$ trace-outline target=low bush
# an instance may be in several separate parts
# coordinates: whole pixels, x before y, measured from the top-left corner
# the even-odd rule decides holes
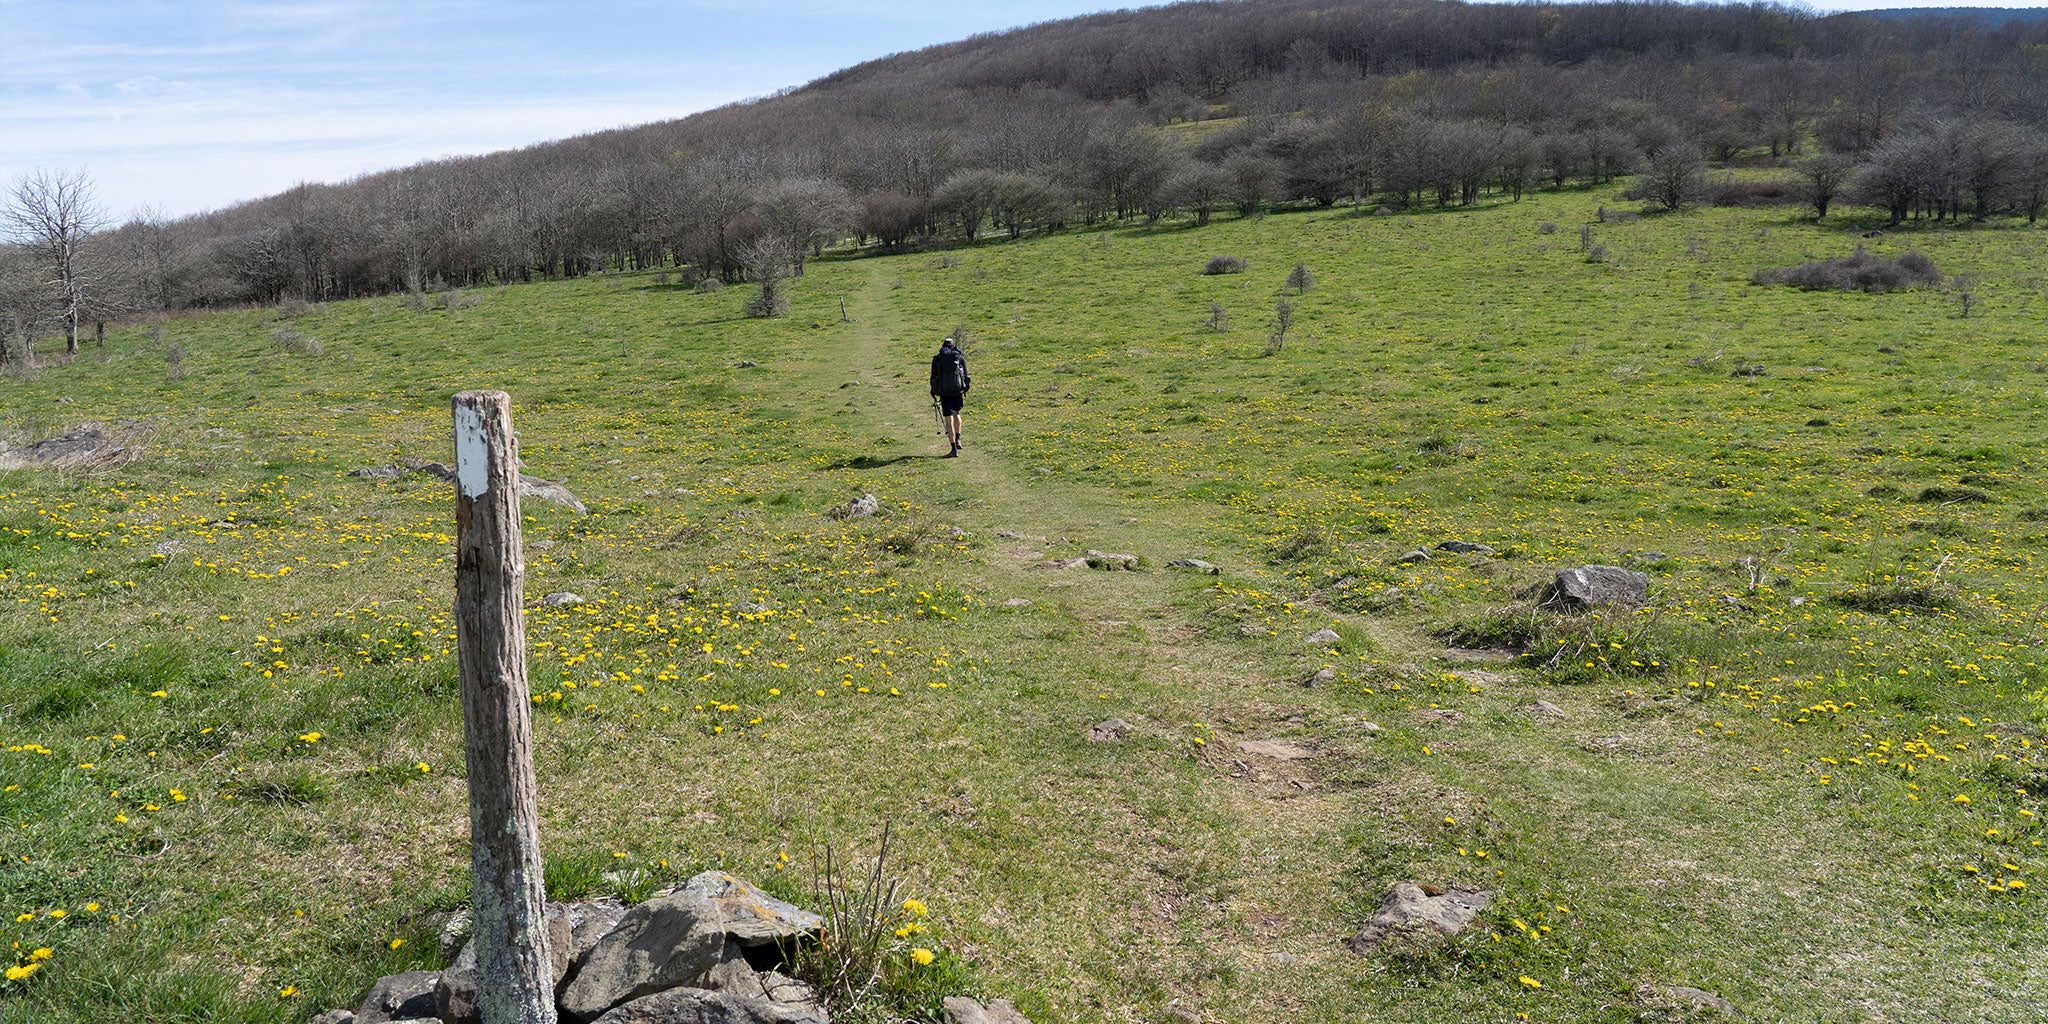
[[[1207,275],[1235,274],[1243,272],[1247,267],[1247,262],[1244,258],[1237,256],[1217,256],[1209,259],[1204,266],[1203,273]]]
[[[1849,257],[1812,262],[1796,266],[1758,271],[1751,280],[1756,285],[1785,285],[1806,290],[1855,290],[1882,292],[1906,289],[1938,283],[1943,275],[1925,255],[1911,251],[1894,260],[1872,256],[1861,243]]]
[[[292,328],[280,326],[272,330],[269,337],[271,348],[275,351],[286,353],[299,353],[319,356],[325,350],[318,340]]]
[[[1713,206],[1751,208],[1800,205],[1804,200],[1793,182],[1786,180],[1760,180],[1742,181],[1728,180],[1710,188],[1708,197]]]

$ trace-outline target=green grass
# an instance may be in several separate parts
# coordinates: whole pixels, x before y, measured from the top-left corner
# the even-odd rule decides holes
[[[1894,230],[1865,244],[1977,277],[1971,315],[1939,289],[1870,296],[1751,286],[1754,270],[1847,254],[1869,223],[1711,210],[1594,224],[1602,189],[1388,218],[1340,209],[1074,233],[933,255],[812,260],[785,319],[745,319],[746,287],[699,295],[631,274],[472,292],[473,305],[413,312],[397,297],[326,305],[290,319],[320,350],[278,351],[265,310],[173,318],[179,373],[139,328],[0,390],[0,431],[22,443],[96,419],[138,453],[112,469],[0,475],[0,928],[38,970],[0,990],[0,1012],[48,1021],[294,1020],[357,1001],[378,973],[435,965],[433,915],[467,899],[467,816],[452,636],[452,491],[429,476],[364,481],[352,469],[449,458],[448,396],[474,386],[510,391],[527,472],[567,483],[592,514],[527,502],[528,595],[575,591],[585,603],[527,610],[550,889],[644,896],[650,884],[720,865],[804,901],[816,844],[864,854],[890,821],[907,894],[926,901],[943,968],[1045,1020],[1165,1020],[1176,1007],[1218,1020],[1654,1020],[1650,988],[1693,984],[1765,1020],[2026,1020],[2040,1002],[2048,663],[2043,232],[2014,224]],[[1467,937],[1355,955],[1342,946],[1393,882],[1489,885],[1497,901]],[[1589,562],[1639,566],[1652,577],[1651,609],[1563,618],[1529,609],[1552,570]],[[919,382],[938,337],[964,323],[975,375],[963,458],[945,461]],[[1274,304],[1296,262],[1315,272],[1281,353],[1264,356]],[[1038,568],[1089,549],[1141,555],[1140,573]],[[1309,744],[1311,760],[1274,762],[1235,749],[1250,738]],[[1491,544],[1499,554],[1396,561],[1451,538]],[[1115,716],[1139,726],[1123,744],[1090,745],[1085,726]],[[826,513],[869,491],[885,515],[842,522]],[[1202,276],[1217,254],[1246,256],[1245,274]],[[1182,556],[1222,565],[1219,577],[1163,569]],[[1577,251],[1583,223],[1610,255],[1597,265]],[[1523,709],[1540,697],[1570,717],[1542,723]],[[1445,648],[1503,647],[1495,662]],[[1204,330],[1215,300],[1233,329]]]

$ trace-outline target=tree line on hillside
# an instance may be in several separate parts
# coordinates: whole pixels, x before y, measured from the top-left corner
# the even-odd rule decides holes
[[[1254,213],[1272,203],[1450,206],[1637,175],[1636,195],[1674,209],[1713,191],[1709,165],[1784,167],[1785,191],[1823,217],[1844,201],[1887,211],[1892,219],[2040,216],[2048,178],[2048,21],[1827,16],[1770,4],[1695,6],[1665,2],[1475,5],[1435,0],[1195,2],[1053,22],[868,62],[779,95],[670,121],[482,156],[435,161],[175,219],[145,212],[109,225],[82,174],[41,172],[14,183],[0,263],[0,356],[18,360],[30,338],[61,331],[74,351],[85,325],[124,313],[295,299],[310,301],[673,266],[692,276],[732,281],[802,273],[805,257],[846,240],[890,250],[1124,220]]]

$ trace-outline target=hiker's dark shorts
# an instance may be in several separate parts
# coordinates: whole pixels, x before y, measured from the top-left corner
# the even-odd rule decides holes
[[[938,396],[943,414],[948,415],[955,415],[961,412],[964,401],[964,394]]]

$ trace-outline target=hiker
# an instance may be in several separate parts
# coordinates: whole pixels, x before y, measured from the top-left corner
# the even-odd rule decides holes
[[[961,447],[961,413],[964,397],[971,385],[964,355],[957,346],[954,337],[948,336],[943,341],[941,347],[932,360],[930,391],[943,416],[944,428],[950,444],[948,458],[957,457]]]

